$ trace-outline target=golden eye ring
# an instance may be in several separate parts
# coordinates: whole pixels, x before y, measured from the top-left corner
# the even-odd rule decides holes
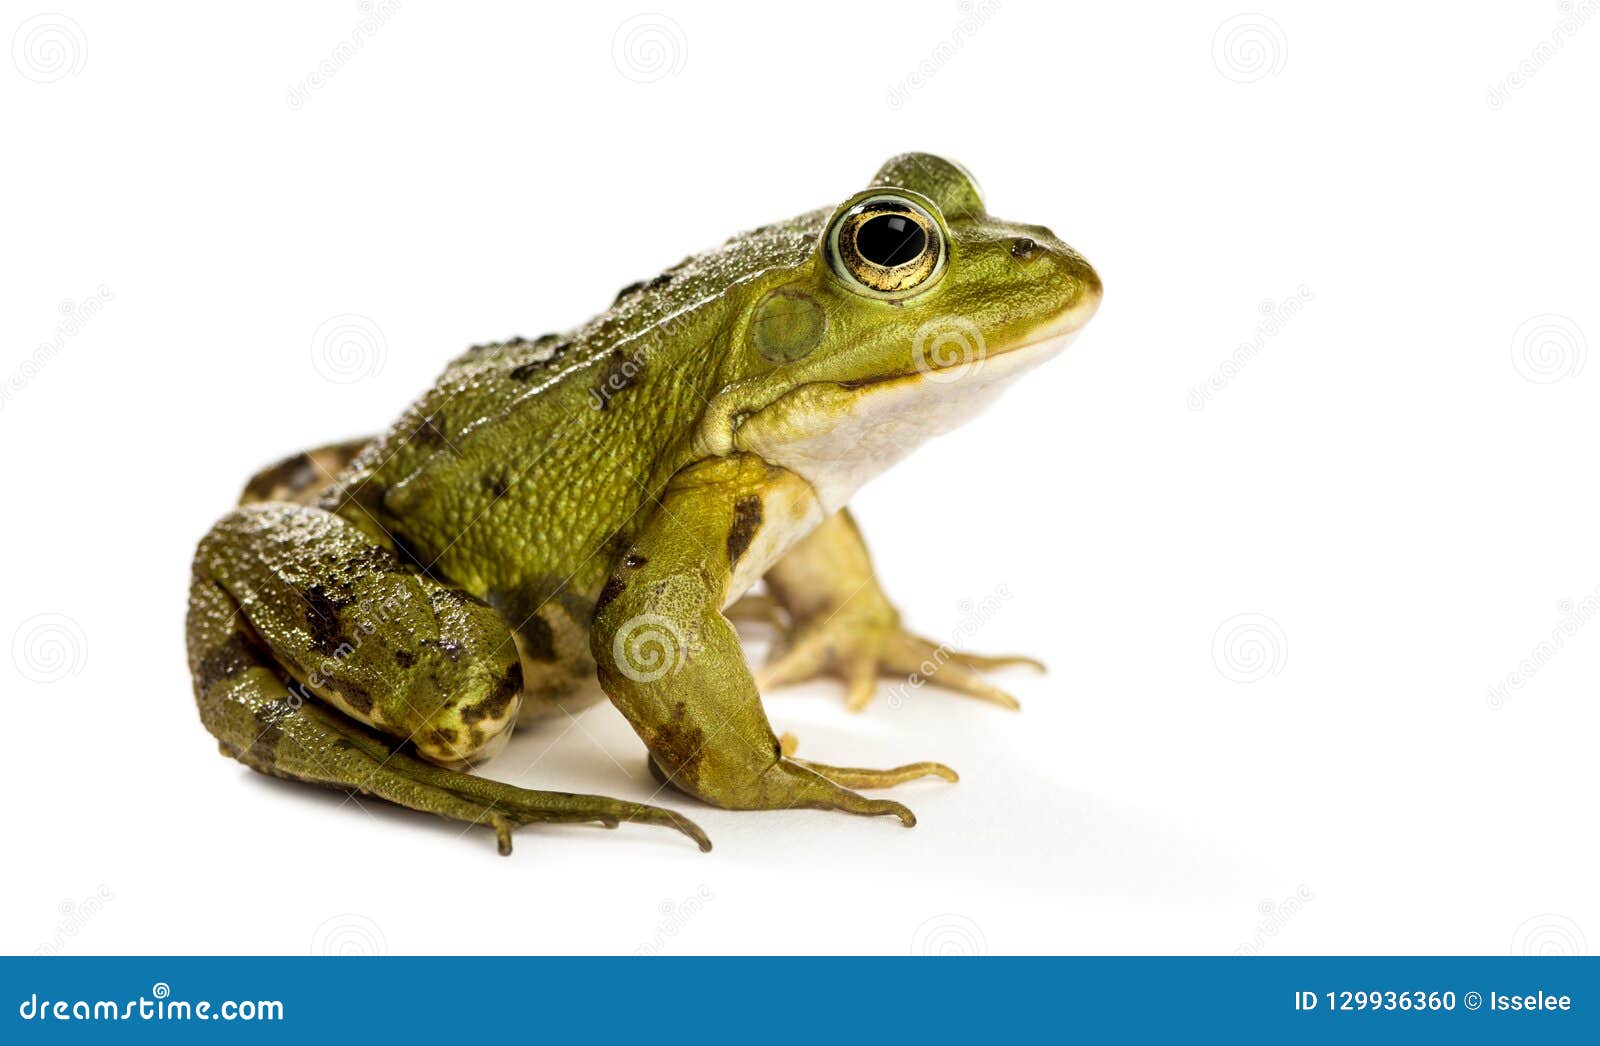
[[[831,223],[826,242],[831,269],[853,290],[878,299],[897,300],[931,287],[944,268],[946,249],[943,227],[928,208],[904,196],[881,192],[849,204]]]

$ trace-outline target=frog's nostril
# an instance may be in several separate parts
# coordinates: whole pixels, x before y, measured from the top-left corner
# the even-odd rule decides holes
[[[1027,260],[1033,257],[1039,250],[1036,241],[1029,237],[1018,237],[1013,242],[1011,249],[1012,256],[1021,260]]]

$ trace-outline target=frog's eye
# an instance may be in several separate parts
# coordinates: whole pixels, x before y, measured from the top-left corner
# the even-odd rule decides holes
[[[897,299],[927,288],[942,271],[946,252],[942,227],[927,208],[905,197],[888,193],[867,197],[846,208],[831,224],[826,243],[831,267],[852,289],[873,297]]]

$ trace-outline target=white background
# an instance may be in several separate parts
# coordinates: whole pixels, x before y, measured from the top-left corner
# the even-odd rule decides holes
[[[1310,5],[938,4],[662,5],[658,14],[619,4],[401,6],[357,45],[355,4],[146,7],[65,0],[59,14],[7,3],[13,54],[0,68],[4,528],[0,676],[5,705],[5,950],[67,952],[1033,952],[1496,953],[1600,947],[1595,800],[1600,392],[1596,169],[1600,12],[1568,34],[1557,5]],[[731,233],[843,198],[895,151],[945,152],[974,170],[996,215],[1047,224],[1092,259],[1108,288],[1102,311],[1070,352],[1012,390],[999,408],[878,480],[856,502],[887,586],[918,629],[983,650],[1039,653],[1050,674],[1005,673],[1021,714],[930,691],[850,717],[827,681],[773,695],[768,710],[811,756],[848,765],[947,760],[964,780],[904,787],[920,826],[816,812],[723,813],[666,793],[714,836],[712,855],[658,829],[524,829],[506,860],[486,832],[264,779],[219,756],[193,711],[181,628],[191,547],[255,468],[298,447],[383,428],[466,343],[569,326],[607,305],[615,290]],[[608,705],[516,740],[487,772],[529,786],[650,797],[642,746]],[[345,314],[364,317],[382,337],[353,362],[316,356],[318,327]],[[963,608],[999,602],[975,630]],[[333,73],[289,101],[323,62]]]

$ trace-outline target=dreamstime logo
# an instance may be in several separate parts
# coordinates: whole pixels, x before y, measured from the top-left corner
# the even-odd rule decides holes
[[[614,353],[608,366],[601,373],[597,385],[588,391],[589,406],[597,410],[606,410],[616,394],[632,386],[644,372],[645,357],[648,346],[642,345],[634,350],[632,354],[624,356],[619,352]]]
[[[1214,633],[1212,656],[1218,672],[1225,678],[1238,683],[1253,683],[1280,673],[1286,665],[1288,654],[1287,638],[1276,621],[1264,615],[1248,613],[1233,616],[1222,623]]]
[[[65,299],[58,304],[59,319],[49,339],[39,343],[32,354],[18,365],[0,386],[0,408],[38,376],[45,366],[61,352],[69,339],[77,335],[115,294],[103,283],[94,294],[80,301]]]
[[[613,641],[613,656],[619,671],[629,679],[639,683],[651,683],[677,671],[686,660],[686,644],[684,636],[673,621],[661,615],[645,614],[630,619],[618,630]]]
[[[886,100],[890,109],[897,110],[903,107],[911,95],[928,84],[937,73],[963,48],[965,44],[992,16],[1001,5],[1000,0],[964,0],[959,5],[962,16],[950,34],[936,45],[928,55],[920,61],[914,70],[889,89]]]
[[[79,674],[86,664],[88,653],[86,636],[80,625],[72,618],[56,613],[42,613],[23,621],[12,636],[12,656],[14,664],[23,677],[35,683],[48,684]]]
[[[312,365],[319,375],[332,382],[347,384],[379,375],[386,361],[387,349],[385,336],[377,324],[368,317],[355,314],[344,314],[329,318],[316,329],[311,342]]]
[[[688,924],[705,909],[706,905],[715,898],[708,884],[701,884],[695,893],[681,902],[664,899],[657,905],[660,918],[650,939],[639,944],[633,953],[637,955],[655,955],[660,953],[667,941],[681,933]]]
[[[1517,927],[1512,939],[1511,954],[1527,956],[1587,956],[1587,942],[1581,928],[1568,917],[1553,913],[1546,913],[1530,918]]]
[[[1268,341],[1277,336],[1314,296],[1313,290],[1302,283],[1293,295],[1280,301],[1265,298],[1258,303],[1257,310],[1261,317],[1248,340],[1241,342],[1230,357],[1223,360],[1207,377],[1204,383],[1190,388],[1188,402],[1190,410],[1202,411],[1212,397],[1226,388],[1241,371],[1260,354]]]
[[[28,79],[41,83],[54,82],[81,72],[87,63],[87,40],[81,26],[69,16],[58,13],[42,13],[26,19],[18,26],[12,41],[13,61],[19,72]]]
[[[296,711],[325,687],[337,689],[333,681],[338,674],[338,664],[357,651],[368,638],[393,619],[410,601],[410,591],[405,588],[398,588],[381,599],[364,599],[355,605],[355,612],[341,621],[354,621],[354,627],[345,629],[341,641],[330,650],[323,648],[323,659],[307,675],[304,682],[296,680],[289,683],[287,700],[289,710]]]
[[[1534,77],[1562,50],[1570,38],[1589,21],[1600,8],[1600,0],[1563,0],[1559,5],[1562,15],[1557,25],[1547,39],[1540,41],[1516,67],[1489,88],[1485,101],[1490,110],[1499,110],[1504,106],[1512,94],[1529,85]]]
[[[341,41],[320,61],[315,69],[289,88],[286,98],[287,107],[295,111],[302,109],[312,93],[326,86],[337,74],[387,22],[402,5],[402,0],[363,0],[358,6],[361,13],[359,21],[348,37]]]
[[[1316,896],[1308,886],[1301,884],[1294,894],[1280,901],[1265,898],[1258,903],[1257,910],[1261,917],[1250,940],[1240,943],[1234,950],[1235,955],[1256,955],[1260,953],[1267,939],[1274,937]]]
[[[955,383],[981,371],[987,353],[985,340],[979,327],[972,320],[959,316],[949,316],[930,320],[921,325],[914,334],[913,357],[915,368],[930,381],[941,383]]]
[[[1228,79],[1240,83],[1254,82],[1279,73],[1285,65],[1288,46],[1283,29],[1275,20],[1264,14],[1251,12],[1236,15],[1221,23],[1215,32],[1212,43],[1213,61],[1219,72]]]
[[[918,926],[913,936],[911,954],[919,956],[982,956],[987,954],[987,942],[980,926],[966,915],[947,913],[928,919]]]
[[[680,25],[666,14],[652,12],[635,15],[621,23],[614,34],[612,44],[612,58],[617,69],[627,79],[640,83],[654,82],[680,73],[687,60],[687,39]]]
[[[1538,643],[1523,660],[1496,685],[1489,689],[1486,699],[1489,709],[1499,711],[1510,702],[1512,694],[1520,690],[1565,647],[1566,643],[1590,619],[1600,613],[1600,586],[1595,592],[1577,602],[1567,599],[1560,600],[1556,608],[1562,617],[1551,631],[1548,639]]]
[[[1513,365],[1519,374],[1530,382],[1549,384],[1580,374],[1586,362],[1587,346],[1583,332],[1574,320],[1558,314],[1541,314],[1525,320],[1514,333],[1511,344],[1511,354]]]
[[[929,653],[906,679],[890,688],[887,703],[891,709],[897,710],[903,706],[910,692],[919,690],[935,677],[955,654],[956,647],[964,644],[987,624],[1012,597],[1007,584],[1000,584],[992,594],[975,603],[969,599],[962,599],[959,605],[960,617],[948,641],[941,643]]]
[[[64,899],[59,902],[57,909],[60,918],[50,939],[37,945],[34,951],[35,955],[59,955],[68,939],[76,937],[105,907],[115,896],[107,885],[101,884],[94,894],[80,901]]]
[[[311,954],[326,956],[375,956],[387,954],[387,941],[378,923],[363,915],[347,913],[330,918],[318,926],[313,934]]]

